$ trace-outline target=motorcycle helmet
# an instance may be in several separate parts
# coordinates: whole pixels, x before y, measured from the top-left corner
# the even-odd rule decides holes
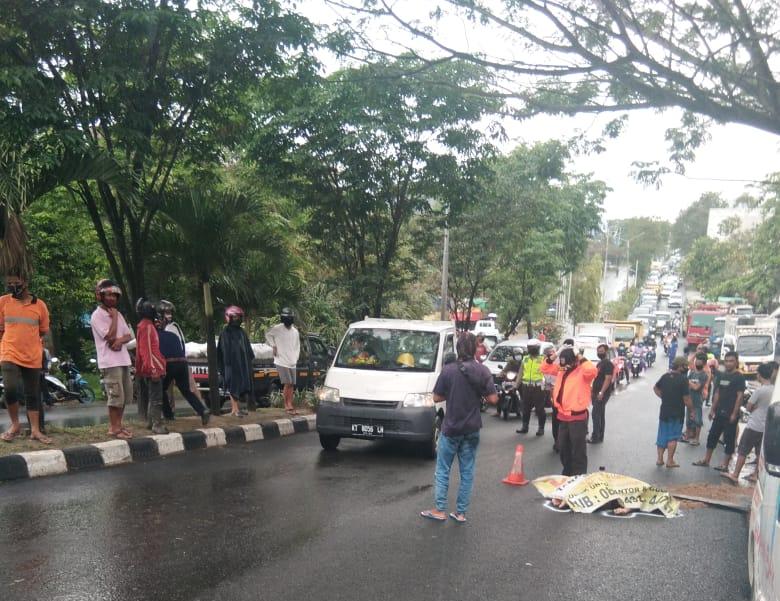
[[[166,323],[170,323],[174,320],[172,315],[175,309],[174,303],[163,299],[159,301],[157,309],[160,315],[164,319]]]
[[[157,314],[156,303],[145,297],[140,297],[137,301],[135,307],[136,312],[141,318],[145,318],[153,320],[157,319]]]
[[[95,291],[97,300],[102,303],[105,294],[115,294],[121,297],[122,293],[121,289],[113,280],[107,279],[102,279],[97,283]]]
[[[290,327],[294,322],[294,312],[288,307],[284,307],[280,312],[280,320],[285,326]]]
[[[236,322],[240,324],[242,322],[244,315],[243,309],[235,305],[231,305],[226,308],[224,313],[225,321],[228,325],[232,321]]]
[[[405,352],[400,354],[399,354],[396,360],[397,365],[409,368],[415,368],[415,361],[414,357],[411,353]]]

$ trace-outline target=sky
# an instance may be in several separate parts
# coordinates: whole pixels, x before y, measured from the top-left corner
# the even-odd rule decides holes
[[[681,110],[671,109],[662,113],[646,110],[630,113],[627,126],[619,137],[606,142],[606,151],[597,155],[577,156],[572,160],[571,171],[579,173],[592,173],[594,178],[604,181],[611,190],[604,201],[605,216],[608,220],[639,216],[674,220],[680,212],[706,192],[719,192],[729,201],[751,189],[751,181],[761,181],[771,173],[779,170],[780,137],[745,126],[733,124],[712,126],[710,130],[711,139],[699,149],[695,161],[688,164],[684,176],[670,174],[664,177],[659,188],[638,183],[631,176],[633,161],[666,161],[668,151],[664,136],[666,129],[679,125]],[[516,144],[558,139],[568,139],[580,132],[597,138],[606,123],[619,115],[580,115],[572,117],[542,116],[522,121],[507,119],[502,122],[509,139],[500,146],[503,151],[510,151]],[[454,19],[441,28],[443,39],[452,44],[490,53],[512,55],[514,51],[509,42],[488,32],[482,34],[466,23]],[[350,16],[347,11],[334,9],[322,0],[304,0],[295,6],[315,23],[330,24],[340,16]],[[379,45],[386,44],[388,48],[405,36],[396,30],[378,24],[371,40]],[[412,11],[427,11],[433,5],[427,0],[399,0],[394,5]],[[325,59],[328,69],[339,66]]]

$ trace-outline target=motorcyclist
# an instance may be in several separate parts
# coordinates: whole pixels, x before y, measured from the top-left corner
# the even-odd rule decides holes
[[[546,417],[545,407],[544,382],[541,366],[543,359],[540,353],[541,342],[537,339],[530,339],[527,344],[528,354],[523,358],[521,371],[516,381],[520,386],[520,392],[523,403],[523,427],[516,432],[524,434],[528,432],[531,416],[531,409],[535,410],[538,422],[537,436],[543,436]]]
[[[516,354],[511,356],[504,367],[498,375],[497,379],[501,385],[509,379],[509,374],[515,375],[512,379],[512,390],[514,390],[517,395],[517,374],[521,374],[522,361],[523,357],[521,353]],[[496,416],[501,416],[503,407],[500,401],[497,405],[497,411]]]

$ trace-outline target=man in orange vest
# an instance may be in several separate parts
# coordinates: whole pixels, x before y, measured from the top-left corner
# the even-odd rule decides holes
[[[597,374],[597,368],[581,354],[577,355],[573,348],[564,348],[559,355],[551,354],[542,364],[541,369],[543,373],[557,376],[552,396],[559,422],[558,443],[563,469],[563,475],[569,476],[587,473],[587,446],[586,442],[589,414],[588,409],[590,405],[592,383]]]

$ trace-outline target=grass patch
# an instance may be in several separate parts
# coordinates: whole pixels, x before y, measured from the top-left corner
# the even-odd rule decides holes
[[[55,442],[51,445],[44,445],[36,441],[32,441],[26,436],[21,436],[10,443],[0,442],[0,456],[4,456],[22,452],[50,449],[59,449],[112,440],[108,433],[106,424],[78,427],[63,427],[51,425],[46,425],[47,433]],[[212,417],[207,427],[225,427],[256,423],[266,423],[278,419],[288,417],[282,408],[261,408],[243,418],[233,417],[228,415]],[[178,433],[192,431],[203,427],[200,418],[196,416],[178,417],[174,421],[165,423],[169,431]],[[147,429],[146,423],[134,419],[130,420],[125,419],[125,425],[133,431],[136,438],[151,435],[151,431]],[[302,406],[301,414],[311,413]],[[26,431],[26,425],[23,421],[22,429]]]

